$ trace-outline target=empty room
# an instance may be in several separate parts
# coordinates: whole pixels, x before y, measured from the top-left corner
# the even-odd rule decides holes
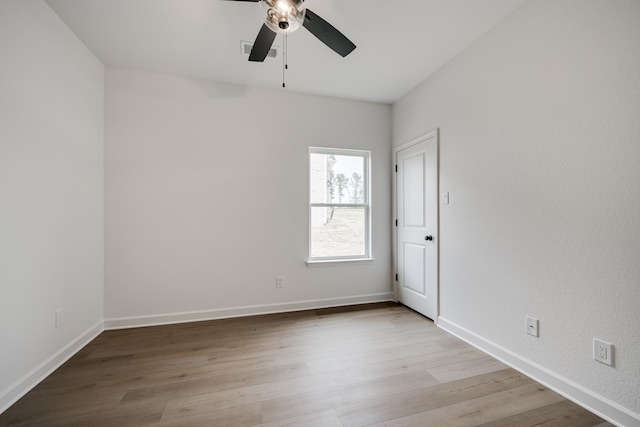
[[[306,427],[493,426],[640,426],[640,1],[629,0],[0,0],[0,426],[302,426]]]

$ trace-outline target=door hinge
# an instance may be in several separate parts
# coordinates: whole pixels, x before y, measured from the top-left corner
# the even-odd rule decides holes
[[[397,174],[398,170],[398,165],[395,165],[395,171]]]
[[[398,274],[395,274],[395,281],[398,281]]]
[[[396,228],[398,225],[398,221],[396,218],[395,223]]]

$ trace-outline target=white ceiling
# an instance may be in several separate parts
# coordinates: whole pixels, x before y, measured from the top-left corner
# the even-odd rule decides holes
[[[289,68],[286,75],[287,90],[352,99],[388,103],[396,101],[523,4],[526,0],[306,0],[305,5],[341,31],[358,46],[347,58],[340,57],[303,28],[288,36]],[[272,88],[282,88],[282,60],[269,58],[263,63],[250,63],[247,56],[241,54],[240,41],[253,42],[263,22],[263,10],[258,3],[215,0],[46,0],[49,5],[99,59],[107,66],[129,68],[223,82]],[[283,46],[279,35],[274,45]]]

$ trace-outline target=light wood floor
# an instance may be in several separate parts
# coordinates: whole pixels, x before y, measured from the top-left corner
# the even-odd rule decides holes
[[[343,308],[105,332],[0,416],[0,425],[85,426],[261,426],[348,427],[363,426],[388,427],[411,426],[609,426],[603,420],[437,328],[433,323],[402,306],[385,303]]]

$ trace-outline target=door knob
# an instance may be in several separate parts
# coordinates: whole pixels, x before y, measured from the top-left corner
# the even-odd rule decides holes
[[[427,235],[425,238],[426,241],[433,241],[433,236],[431,235]]]

